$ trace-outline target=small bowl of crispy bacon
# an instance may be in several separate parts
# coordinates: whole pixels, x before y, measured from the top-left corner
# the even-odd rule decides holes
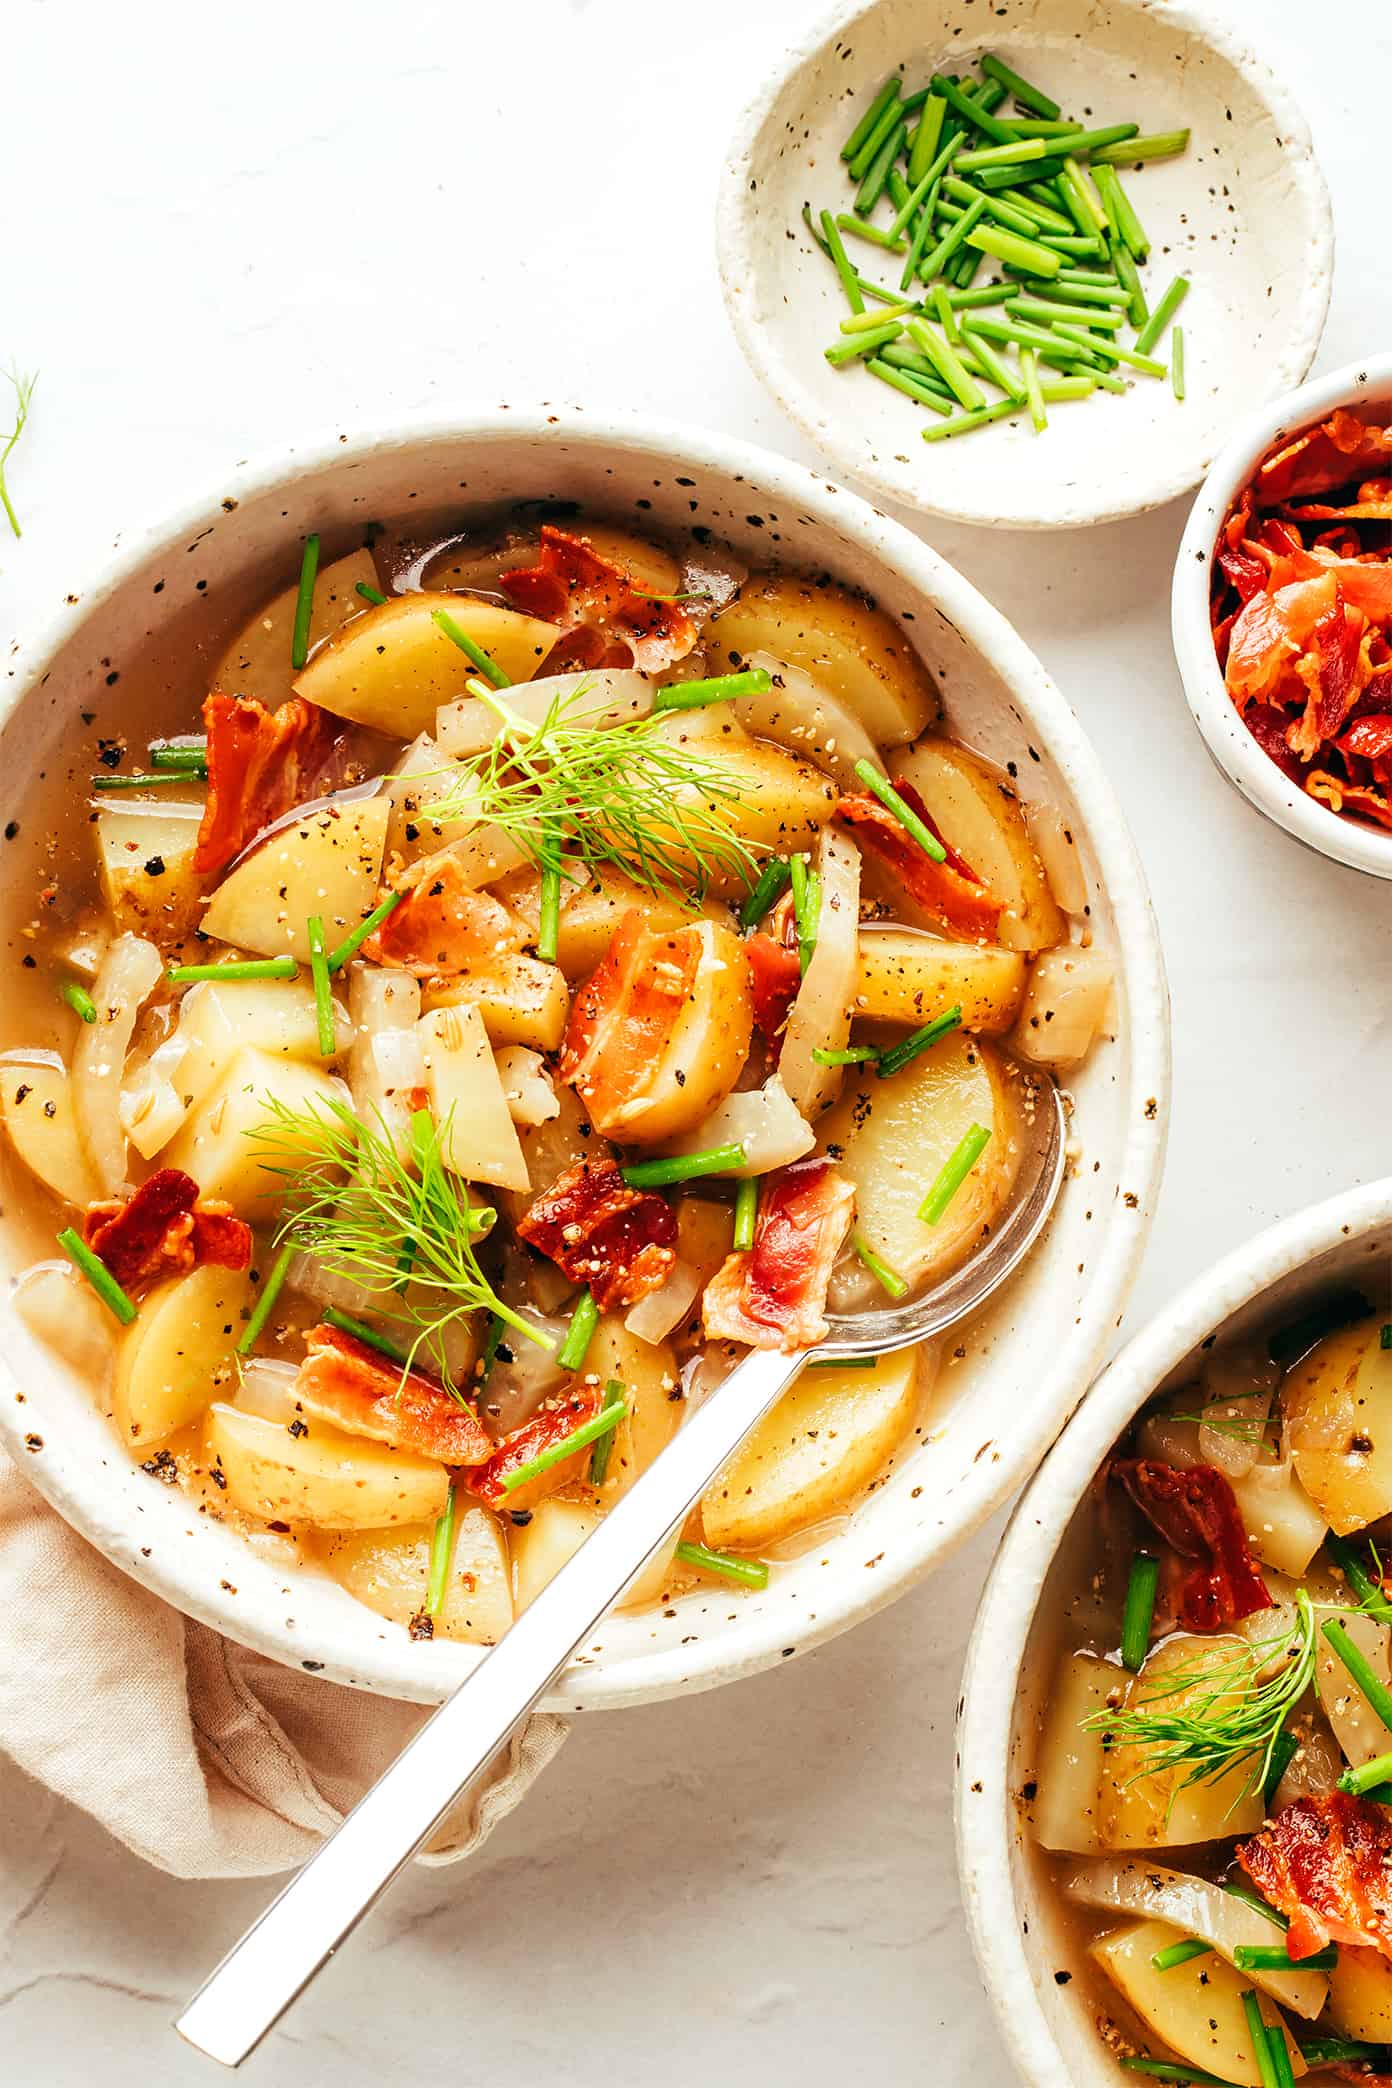
[[[1177,561],[1173,592],[1173,640],[1191,708],[1214,759],[1249,802],[1307,845],[1353,868],[1392,879],[1392,357],[1384,356],[1317,379],[1246,423],[1214,464],[1190,516]]]

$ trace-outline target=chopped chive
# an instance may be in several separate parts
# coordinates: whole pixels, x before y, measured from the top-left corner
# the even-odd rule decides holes
[[[1128,349],[1114,340],[1101,341],[1090,335],[1082,328],[1060,321],[1054,321],[1053,330],[1060,338],[1086,349],[1094,356],[1122,362],[1152,377],[1161,378],[1167,374],[1165,366],[1144,352]]]
[[[1266,2034],[1268,2049],[1279,2088],[1295,2088],[1293,2071],[1283,2024],[1267,2026]],[[1313,1959],[1305,1961],[1313,1964]]]
[[[1089,371],[1075,375],[1067,375],[1041,382],[1040,395],[1045,404],[1059,403],[1086,397],[1095,389],[1102,372]]]
[[[1125,1600],[1121,1633],[1121,1656],[1123,1666],[1132,1673],[1139,1673],[1144,1664],[1149,1648],[1159,1574],[1159,1557],[1139,1550],[1132,1559]]]
[[[973,342],[978,337],[1020,348],[1029,347],[1037,351],[1041,361],[1071,371],[1090,359],[1084,350],[1040,329],[1012,322],[987,319],[973,313],[964,323],[964,329]]]
[[[1121,241],[1138,263],[1146,261],[1150,248],[1149,238],[1114,168],[1104,163],[1094,168],[1094,177],[1098,191]]]
[[[892,207],[896,212],[900,211],[909,200],[911,192],[907,183],[897,167],[891,166],[886,181],[886,191]]]
[[[78,982],[69,980],[62,983],[59,990],[60,996],[86,1024],[94,1024],[97,1019],[97,1009],[89,992]]]
[[[837,366],[874,354],[877,348],[897,340],[903,330],[902,322],[894,321],[865,331],[856,336],[830,345],[823,352],[828,363]]]
[[[324,1305],[321,1316],[325,1323],[342,1331],[384,1355],[404,1368],[408,1366],[408,1357],[402,1349],[370,1325],[332,1305]]]
[[[864,364],[868,371],[882,381],[906,395],[940,413],[952,413],[954,402],[946,398],[911,370],[893,365],[877,357],[872,357]]]
[[[1058,178],[1067,208],[1077,224],[1080,234],[1084,236],[1103,235],[1110,229],[1111,220],[1090,176],[1071,153],[1065,157],[1063,168]]]
[[[586,1288],[574,1307],[567,1331],[556,1357],[557,1366],[564,1371],[577,1372],[582,1366],[598,1323],[599,1308],[590,1290]]]
[[[968,124],[998,143],[1011,142],[1011,135],[1002,122],[976,102],[950,77],[935,73],[930,80],[930,90],[942,98],[956,114],[964,118]]]
[[[1024,173],[1046,180],[1054,178],[1062,168],[1063,160],[1057,156],[1034,161],[1026,168],[1003,166],[983,168],[978,171],[976,178],[982,188],[989,192],[1005,189],[1015,194]]]
[[[454,1546],[457,1494],[455,1485],[451,1484],[447,1493],[445,1508],[437,1519],[432,1532],[425,1608],[426,1614],[432,1617],[438,1614],[445,1600]]]
[[[728,1173],[747,1164],[747,1155],[743,1143],[729,1143],[700,1152],[637,1163],[623,1168],[621,1177],[630,1188],[654,1189],[709,1175]]]
[[[526,1463],[503,1475],[500,1482],[503,1491],[510,1493],[580,1450],[588,1447],[615,1426],[628,1413],[627,1401],[621,1399],[607,1406],[564,1438]]]
[[[949,301],[946,286],[940,282],[933,286],[931,295],[938,322],[949,344],[958,345],[961,337],[956,315]]]
[[[1392,1753],[1385,1753],[1359,1766],[1346,1768],[1338,1780],[1338,1788],[1353,1795],[1364,1796],[1374,1791],[1379,1786],[1392,1780]]]
[[[1240,1901],[1284,1931],[1289,1925],[1287,1918],[1274,1909],[1254,1891],[1241,1880],[1233,1879],[1222,1883],[1221,1888],[1227,1895]]]
[[[1129,293],[1120,286],[1100,283],[1094,285],[1069,283],[1063,280],[1061,271],[1061,277],[1047,284],[1047,298],[1040,300],[1072,312],[1071,317],[1082,319],[1085,310],[1099,308],[1105,311],[1121,311],[1127,306]],[[1020,291],[1014,291],[1011,297],[1020,297]]]
[[[769,1576],[768,1564],[760,1561],[748,1561],[703,1545],[684,1541],[676,1546],[676,1556],[686,1564],[758,1590],[767,1587]]]
[[[353,957],[361,946],[402,901],[406,895],[401,889],[389,893],[327,957],[327,966],[331,974],[336,972]]]
[[[236,1345],[236,1353],[243,1356],[249,1355],[265,1326],[285,1281],[295,1250],[292,1244],[287,1243],[281,1249],[263,1285],[245,1328]]]
[[[553,964],[557,961],[559,932],[561,892],[561,872],[559,842],[554,822],[547,822],[542,839],[538,930],[535,947],[538,959]]]
[[[1006,308],[1011,315],[1027,323],[1050,327],[1060,320],[1067,324],[1110,332],[1121,329],[1125,313],[1113,307],[1075,306],[1066,301],[1056,302],[1051,298],[1037,298],[1025,295],[1018,295],[1011,299]]]
[[[740,926],[746,933],[762,920],[789,885],[792,873],[788,862],[782,858],[775,857],[766,863],[755,885],[741,908],[738,916]]]
[[[448,611],[440,609],[431,612],[433,621],[495,688],[501,689],[511,685],[510,678],[497,662],[466,633]]]
[[[883,106],[874,125],[847,163],[849,176],[859,184],[876,161],[885,145],[902,119],[898,92]]]
[[[1128,292],[1128,313],[1131,323],[1138,331],[1145,326],[1149,317],[1149,306],[1134,259],[1125,247],[1117,247],[1114,252],[1116,272],[1122,287]]]
[[[733,1251],[746,1251],[752,1249],[754,1243],[759,1195],[757,1178],[750,1177],[739,1182],[736,1194],[732,1246]]]
[[[105,792],[145,788],[188,781],[194,779],[194,771],[186,765],[118,775],[109,772],[91,777],[90,786],[94,791]]]
[[[1270,1970],[1322,1970],[1331,1968],[1338,1963],[1338,1951],[1332,1947],[1314,1953],[1299,1960],[1292,1960],[1286,1945],[1274,1946],[1241,1944],[1234,1948],[1233,1961],[1237,1969],[1245,1971]]]
[[[1047,416],[1039,380],[1037,351],[1030,346],[1020,348],[1019,360],[1026,391],[1026,399],[1032,424],[1036,432],[1043,432],[1047,426]]]
[[[490,1317],[484,1341],[475,1369],[478,1391],[486,1386],[495,1363],[505,1330],[505,1323],[499,1314],[493,1313]]]
[[[1175,278],[1151,314],[1136,340],[1136,352],[1142,356],[1149,355],[1186,296],[1190,286],[1188,279],[1182,275]]]
[[[1171,331],[1171,377],[1173,394],[1177,401],[1184,401],[1186,394],[1184,340],[1183,328],[1176,323]]]
[[[861,220],[853,215],[842,213],[837,218],[838,230],[882,250],[896,253],[904,251],[904,242],[891,236],[888,229]]]
[[[381,606],[386,602],[387,596],[369,583],[361,581],[355,584],[355,591],[365,600],[374,606]]]
[[[618,1420],[623,1415],[620,1411],[609,1428],[595,1438],[592,1446],[588,1477],[591,1485],[601,1486],[606,1479],[611,1453],[614,1445]],[[610,1407],[615,1399],[625,1399],[625,1388],[619,1380],[609,1379],[605,1386],[605,1403]]]
[[[1250,1989],[1243,1993],[1242,2002],[1252,2049],[1262,2088],[1281,2088],[1266,2032],[1267,2027],[1262,2017],[1256,1993]]]
[[[1063,138],[1081,135],[1084,126],[1076,120],[1055,118],[1021,119],[1004,119],[1012,135],[1023,137]]]
[[[171,771],[197,779],[206,778],[208,772],[206,740],[198,740],[187,743],[168,741],[152,741],[148,750],[152,769]]]
[[[1080,130],[1068,136],[1067,148],[1070,155],[1080,159],[1087,158],[1107,148],[1135,137],[1139,134],[1139,125],[1131,122],[1087,130]]]
[[[855,763],[854,773],[867,790],[885,806],[931,859],[938,863],[946,862],[946,850],[915,811],[903,799],[888,780],[879,773],[868,759],[861,759]]]
[[[978,196],[949,227],[932,251],[920,262],[918,272],[920,279],[926,282],[942,274],[946,264],[970,236],[987,208],[986,196]]]
[[[207,980],[223,982],[268,979],[292,979],[297,976],[299,967],[294,957],[282,956],[277,958],[240,960],[232,962],[170,967],[166,972],[167,981],[176,984],[189,984]]]
[[[1342,1620],[1334,1618],[1324,1622],[1322,1635],[1343,1665],[1372,1709],[1385,1727],[1392,1731],[1392,1690],[1378,1677],[1361,1649],[1352,1641]]]
[[[961,173],[1019,165],[1044,159],[1050,155],[1043,139],[1012,139],[1009,141],[961,153],[955,161]]]
[[[888,228],[888,239],[896,242],[900,240],[921,208],[932,209],[932,192],[940,178],[931,165],[909,191]]]
[[[933,231],[935,205],[938,199],[938,187],[941,176],[931,178],[926,198],[913,231],[899,285],[901,292],[908,292],[920,273],[924,251]]]
[[[772,677],[766,669],[752,669],[744,671],[668,685],[655,691],[652,700],[652,712],[697,708],[745,696],[767,693],[772,686]]]
[[[812,1358],[807,1367],[815,1369],[874,1369],[880,1358],[873,1356],[832,1356]]]
[[[878,1061],[882,1055],[879,1046],[862,1045],[836,1049],[814,1047],[812,1054],[814,1061],[824,1066],[840,1066]]]
[[[931,361],[961,405],[968,411],[975,410],[986,403],[985,397],[949,341],[935,332],[924,320],[910,319],[905,324],[910,338]]]
[[[840,322],[840,332],[844,334],[857,334],[920,309],[915,300],[903,299],[881,312],[853,314]]]
[[[1325,1549],[1343,1574],[1349,1587],[1357,1598],[1359,1606],[1380,1622],[1392,1624],[1392,1601],[1384,1595],[1381,1581],[1368,1573],[1358,1554],[1346,1539],[1331,1532],[1325,1538]]]
[[[1385,1350],[1392,1349],[1392,1323],[1383,1323],[1380,1330],[1380,1349]]]
[[[905,1295],[910,1287],[907,1280],[883,1260],[870,1246],[863,1236],[857,1233],[852,1235],[850,1243],[852,1251],[891,1298],[897,1300]]]
[[[794,916],[798,937],[798,953],[801,973],[805,975],[815,950],[819,923],[821,890],[819,875],[810,869],[807,858],[796,854],[790,861]]]
[[[1016,374],[988,340],[977,333],[962,345],[962,357],[974,359],[984,375],[1011,399],[1023,405],[1026,399],[1026,391],[1023,377]]]
[[[874,131],[886,109],[899,98],[900,77],[893,73],[885,81],[853,129],[841,149],[840,156],[845,161],[852,160]]]
[[[977,108],[992,114],[1005,101],[1007,91],[1004,85],[992,79],[968,83],[965,90]]]
[[[994,54],[986,53],[978,61],[983,74],[995,81],[1021,106],[1050,122],[1060,117],[1060,106],[1041,89],[1031,83]]]
[[[317,914],[308,917],[306,927],[315,1004],[318,1048],[321,1058],[333,1057],[337,1049],[333,1001],[325,943],[323,918]]]
[[[1152,1954],[1151,1963],[1154,1969],[1162,1972],[1173,1969],[1199,1956],[1212,1954],[1212,1946],[1197,1938],[1190,1938],[1166,1947]]]
[[[1298,2047],[1303,2057],[1312,2065],[1348,2063],[1353,2064],[1380,2061],[1385,2048],[1367,2043],[1335,2037],[1312,2037],[1298,2043]]]
[[[1157,2060],[1146,2057],[1124,2057],[1119,2062],[1122,2068],[1160,2081],[1193,2084],[1193,2088],[1234,2088],[1232,2084],[1219,2077],[1185,2064]]]
[[[889,1078],[962,1024],[962,1010],[960,1004],[954,1004],[951,1008],[916,1030],[893,1047],[878,1053],[877,1073],[880,1078]]]
[[[929,92],[925,99],[910,148],[908,163],[908,178],[911,188],[915,188],[928,172],[941,144],[943,124],[948,106],[940,96]]]
[[[73,1227],[67,1227],[57,1235],[58,1243],[101,1300],[122,1324],[129,1325],[137,1317],[137,1307],[100,1259]]]
[[[839,229],[831,212],[824,209],[821,213],[821,221],[826,248],[839,276],[848,302],[855,313],[863,313],[865,309],[864,299],[856,274],[847,257]]]
[[[1298,1737],[1287,1729],[1282,1729],[1276,1736],[1271,1747],[1269,1762],[1263,1784],[1263,1802],[1269,1808],[1275,1793],[1299,1748]]]
[[[964,1136],[933,1182],[919,1207],[917,1215],[921,1222],[934,1225],[940,1221],[960,1188],[975,1166],[991,1137],[991,1131],[974,1123]]]
[[[859,216],[868,217],[884,192],[890,173],[904,146],[907,136],[907,126],[900,118],[886,136],[877,154],[866,171],[853,203],[853,210]]]
[[[1026,239],[999,226],[978,224],[966,234],[967,243],[1000,260],[1024,267],[1039,275],[1050,277],[1056,275],[1062,264],[1056,251],[1038,241]]]
[[[1093,160],[1120,166],[1139,164],[1157,159],[1178,155],[1186,149],[1190,138],[1190,130],[1184,129],[1147,136],[1136,136],[1125,141],[1107,145],[1093,151]]]
[[[1268,1340],[1268,1355],[1273,1362],[1287,1365],[1297,1360],[1328,1335],[1366,1315],[1370,1309],[1367,1299],[1358,1291],[1346,1289],[1333,1294],[1295,1320],[1278,1329]]]
[[[292,629],[291,666],[297,673],[306,663],[313,606],[313,597],[319,559],[320,539],[318,533],[311,533],[305,540]]]

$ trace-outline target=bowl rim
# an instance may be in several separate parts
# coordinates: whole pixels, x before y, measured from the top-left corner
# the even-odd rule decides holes
[[[971,1631],[959,1703],[955,1812],[956,1853],[963,1904],[978,1969],[1000,2032],[1020,2075],[1035,2088],[1079,2088],[1039,2002],[1016,1901],[1011,1857],[1014,1819],[1010,1763],[1019,1674],[1046,1575],[1093,1476],[1113,1443],[1154,1389],[1200,1342],[1279,1281],[1340,1244],[1351,1244],[1392,1221],[1392,1176],[1342,1192],[1283,1219],[1238,1246],[1191,1281],[1136,1334],[1099,1378],[1018,1503],[999,1547]]]
[[[1384,879],[1392,879],[1392,834],[1330,812],[1289,781],[1246,729],[1229,696],[1215,655],[1209,611],[1212,554],[1223,517],[1264,453],[1280,437],[1318,421],[1334,409],[1392,392],[1392,350],[1341,365],[1246,415],[1210,467],[1189,514],[1177,554],[1171,592],[1172,643],[1191,714],[1215,763],[1248,803],[1310,849],[1344,865]]]
[[[19,641],[8,662],[9,686],[0,693],[0,726],[47,674],[59,649],[159,550],[186,542],[227,497],[242,503],[336,465],[473,441],[572,442],[672,463],[679,459],[795,504],[820,532],[847,539],[869,561],[921,590],[1008,688],[1012,700],[1038,728],[1085,821],[1113,918],[1130,1020],[1119,1042],[1134,1106],[1117,1164],[1139,1206],[1111,1222],[1075,1323],[1030,1403],[1027,1421],[997,1465],[981,1460],[954,1522],[907,1537],[883,1572],[842,1575],[792,1635],[799,1650],[819,1644],[887,1605],[967,1539],[1032,1469],[1082,1395],[1122,1314],[1148,1234],[1165,1153],[1170,1091],[1169,1002],[1161,947],[1140,859],[1112,787],[1075,714],[1024,640],[969,581],[908,529],[807,467],[747,442],[656,416],[575,406],[523,404],[431,409],[323,434],[246,460],[167,518],[140,530],[29,643]],[[558,1711],[607,1708],[710,1687],[776,1664],[788,1649],[788,1619],[751,1612],[748,1620],[685,1649],[660,1650],[568,1669],[544,1704]],[[179,1609],[244,1645],[289,1665],[305,1650],[263,1620],[215,1598],[182,1567],[183,1546],[159,1546],[149,1560],[88,1508],[101,1482],[50,1442],[44,1459],[29,1459],[24,1470],[57,1510],[123,1570]],[[379,1693],[428,1701],[442,1700],[482,1656],[482,1648],[449,1647],[461,1659],[413,1667],[396,1641],[363,1634],[363,1643],[326,1643],[320,1673]],[[0,1400],[0,1439],[18,1448],[12,1401]],[[0,1383],[12,1381],[0,1356]]]
[[[1026,530],[1078,528],[1127,519],[1163,505],[1189,491],[1202,476],[1209,458],[1180,461],[1140,499],[1090,507],[1082,498],[1058,513],[1001,513],[982,505],[961,506],[919,494],[840,439],[775,343],[776,332],[753,318],[741,287],[755,278],[757,256],[750,232],[749,197],[758,180],[757,139],[770,106],[797,73],[824,58],[827,45],[851,31],[890,0],[841,0],[788,49],[742,110],[728,145],[716,209],[716,256],[727,314],[742,354],[765,391],[835,468],[882,498],[913,511],[971,525]],[[1309,221],[1304,238],[1310,266],[1297,324],[1274,367],[1266,396],[1271,399],[1299,383],[1310,367],[1322,337],[1333,287],[1334,227],[1330,197],[1307,119],[1292,91],[1230,24],[1189,0],[1110,0],[1110,4],[1188,32],[1228,61],[1263,101],[1291,166],[1296,190]]]

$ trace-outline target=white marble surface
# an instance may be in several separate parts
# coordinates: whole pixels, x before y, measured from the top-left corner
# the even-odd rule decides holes
[[[805,455],[737,358],[717,295],[709,219],[722,148],[738,106],[808,11],[806,0],[528,0],[508,6],[241,3],[218,10],[10,0],[5,29],[0,356],[43,368],[32,429],[12,468],[25,541],[0,540],[0,629],[18,628],[85,583],[118,530],[157,514],[254,449],[426,403],[548,397],[673,411]],[[951,1721],[962,1649],[990,1532],[935,1581],[827,1650],[722,1694],[590,1721],[472,1870],[412,1877],[246,2071],[263,2088],[514,2078],[530,2088],[757,2080],[820,2088],[864,2072],[890,2084],[934,2077],[1002,2088],[1010,2076],[977,1990],[954,1893],[950,1837]],[[1148,864],[1175,987],[1177,1093],[1170,1172],[1132,1323],[1226,1247],[1275,1216],[1389,1166],[1386,1108],[1361,1096],[1392,1029],[1392,894],[1306,854],[1240,806],[1199,748],[1170,659],[1166,594],[1182,506],[1134,523],[1050,540],[940,528],[932,540],[1011,615],[1071,696],[1109,765]],[[175,2005],[263,1901],[263,1887],[169,1882],[0,1764],[0,2076],[9,2088],[182,2088],[216,2075],[166,2028]],[[1371,152],[1392,53],[1392,18],[1368,0],[1299,0],[1231,0],[1301,90],[1333,188],[1341,255],[1322,367],[1388,344],[1392,291]]]

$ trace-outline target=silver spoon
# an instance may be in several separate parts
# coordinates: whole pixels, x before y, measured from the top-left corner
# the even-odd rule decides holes
[[[795,1353],[753,1350],[684,1424],[674,1439],[409,1745],[215,1970],[175,2024],[189,2043],[226,2065],[237,2066],[247,2057],[508,1740],[605,1614],[679,1524],[756,1424],[812,1359],[886,1354],[939,1332],[976,1307],[1008,1277],[1037,1238],[1056,1200],[1064,1172],[1064,1116],[1058,1090],[1043,1083],[1021,1133],[1025,1146],[1011,1204],[988,1244],[936,1289],[895,1307],[833,1318],[821,1348]]]

